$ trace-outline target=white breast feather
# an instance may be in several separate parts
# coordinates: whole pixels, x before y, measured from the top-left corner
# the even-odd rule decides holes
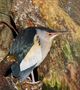
[[[41,48],[38,44],[34,44],[30,50],[20,64],[20,71],[26,70],[26,69],[31,67],[32,66],[36,64],[37,67],[42,61],[42,57]]]

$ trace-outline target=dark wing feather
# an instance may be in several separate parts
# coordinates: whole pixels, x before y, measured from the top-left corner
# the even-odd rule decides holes
[[[20,62],[21,62],[21,61],[30,49],[31,48],[33,44],[33,40],[36,33],[36,30],[31,29],[27,28],[29,29],[26,29],[20,32],[19,35],[18,35],[13,43],[12,47],[10,49],[10,54],[11,54],[15,55]]]
[[[12,47],[10,49],[10,54],[15,55],[17,58],[18,63],[16,63],[13,65],[12,65],[11,69],[12,67],[12,72],[14,76],[18,76],[18,75],[20,71],[20,66],[19,65],[20,63],[28,52],[32,46],[33,44],[33,40],[36,33],[36,30],[31,28],[28,28],[20,32],[13,43]]]

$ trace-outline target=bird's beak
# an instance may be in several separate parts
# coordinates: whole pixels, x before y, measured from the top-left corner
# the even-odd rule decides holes
[[[59,35],[61,33],[51,33],[51,37],[52,39]]]
[[[51,36],[52,39],[59,35],[60,35],[66,32],[67,31],[55,31],[50,33],[52,37]]]

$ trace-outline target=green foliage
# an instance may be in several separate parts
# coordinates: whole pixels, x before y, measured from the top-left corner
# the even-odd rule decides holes
[[[53,86],[53,87],[48,84],[44,85],[46,84],[43,85],[43,90],[69,90],[69,87],[67,86],[62,87],[64,86],[62,86],[58,87],[58,83],[56,82],[55,81],[55,86]]]
[[[69,59],[69,61],[73,60],[72,52],[70,46],[69,42],[66,40],[64,43],[63,47],[62,45],[62,50],[64,54],[68,61]]]

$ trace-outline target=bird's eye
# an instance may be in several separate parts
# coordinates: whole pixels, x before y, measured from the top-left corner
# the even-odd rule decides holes
[[[53,35],[51,34],[53,33],[48,33],[49,36]]]

